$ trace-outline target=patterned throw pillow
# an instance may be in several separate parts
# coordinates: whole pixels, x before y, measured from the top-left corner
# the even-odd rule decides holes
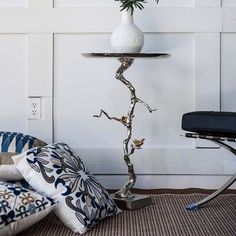
[[[29,227],[43,218],[53,209],[56,203],[50,198],[45,197],[37,193],[24,188],[22,188],[13,184],[5,183],[0,181],[0,235],[3,236],[10,235],[14,235],[25,229]]]
[[[25,179],[20,179],[22,180],[14,180],[8,181],[4,181],[4,183],[19,186],[19,187],[34,191],[35,191],[28,183]]]
[[[77,233],[78,232],[82,234],[92,227],[105,217],[115,215],[120,212],[113,200],[104,188],[87,169],[79,157],[73,152],[69,146],[63,143],[55,144],[40,148],[34,148],[22,154],[13,157],[13,160],[17,168],[21,173],[29,184],[37,191],[59,201],[55,211],[59,218],[72,230]]]
[[[47,144],[46,143],[34,137],[29,135],[25,135],[21,133],[13,132],[0,132],[0,179],[3,180],[19,180],[23,178],[19,171],[16,169],[12,160],[11,157],[17,154],[19,154],[33,147],[41,146],[45,146]]]

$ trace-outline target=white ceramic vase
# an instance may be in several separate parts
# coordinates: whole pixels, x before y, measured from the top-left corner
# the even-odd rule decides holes
[[[119,26],[113,31],[111,38],[111,46],[114,51],[118,53],[137,53],[141,51],[144,43],[144,37],[142,31],[134,24],[133,19],[133,15],[131,15],[131,11],[129,10],[130,11],[123,10],[121,13],[121,22]]]

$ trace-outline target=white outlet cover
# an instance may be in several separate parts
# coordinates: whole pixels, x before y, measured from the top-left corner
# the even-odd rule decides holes
[[[30,120],[39,120],[41,117],[41,98],[39,97],[29,97],[29,101],[28,118]]]

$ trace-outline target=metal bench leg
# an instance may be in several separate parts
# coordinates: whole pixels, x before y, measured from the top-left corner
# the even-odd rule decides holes
[[[207,197],[203,199],[198,202],[187,205],[186,208],[188,210],[193,210],[197,209],[201,206],[217,197],[217,196],[233,184],[236,180],[236,172],[226,183],[217,190]],[[191,138],[197,138],[206,139],[208,140],[216,143],[228,150],[235,155],[236,155],[236,151],[234,148],[227,144],[221,141],[225,139],[223,138],[217,137],[213,137],[196,134],[191,133],[188,133],[187,132],[186,137]],[[233,141],[230,139],[229,139],[225,138],[229,141]],[[235,143],[235,140],[234,141]]]
[[[217,190],[207,197],[203,199],[198,202],[187,205],[186,208],[188,210],[193,210],[197,209],[204,204],[212,200],[225,190],[233,184],[236,180],[236,172],[226,183]]]

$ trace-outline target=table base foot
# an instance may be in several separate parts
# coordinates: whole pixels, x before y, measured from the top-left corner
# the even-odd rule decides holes
[[[122,198],[118,198],[113,195],[115,194],[112,194],[112,197],[115,202],[120,209],[123,210],[133,210],[142,208],[147,206],[152,205],[152,201],[150,196],[146,195],[135,194],[135,197],[132,199]]]

